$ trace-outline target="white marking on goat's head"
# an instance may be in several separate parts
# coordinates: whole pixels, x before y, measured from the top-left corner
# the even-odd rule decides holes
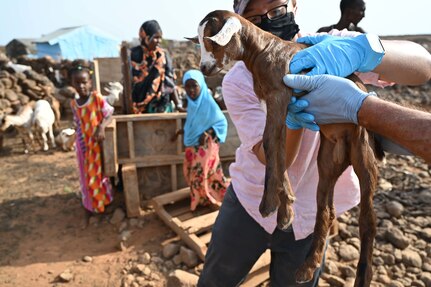
[[[201,49],[201,58],[200,67],[202,72],[207,76],[216,74],[231,60],[235,59],[240,48],[239,35],[242,25],[237,15],[228,11],[214,11],[207,15],[200,23],[198,30],[198,38]]]

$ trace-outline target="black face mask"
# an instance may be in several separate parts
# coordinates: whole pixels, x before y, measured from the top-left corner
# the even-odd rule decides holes
[[[293,12],[288,12],[286,15],[278,19],[271,20],[266,17],[263,19],[261,23],[257,26],[265,31],[269,32],[274,35],[284,40],[290,40],[299,32],[299,28],[295,21]]]

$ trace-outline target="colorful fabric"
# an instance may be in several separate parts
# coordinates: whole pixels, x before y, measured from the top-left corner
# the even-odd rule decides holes
[[[227,134],[227,122],[226,118],[212,96],[209,92],[208,88],[203,75],[199,70],[188,70],[183,77],[183,86],[188,79],[196,80],[200,87],[200,95],[194,100],[187,95],[188,104],[187,109],[187,115],[184,130],[184,145],[188,147],[198,145],[199,137],[208,129],[213,128],[221,144],[225,141]]]
[[[134,84],[132,93],[133,107],[133,113],[138,114],[148,112],[148,105],[151,101],[153,106],[167,106],[170,104],[169,95],[163,95],[163,85],[165,78],[165,73],[166,57],[165,52],[162,48],[158,47],[154,50],[150,51],[144,46],[137,46],[132,49],[131,58],[133,82]],[[160,108],[155,111],[160,113]]]
[[[224,176],[219,157],[219,144],[212,139],[212,137],[208,137],[203,146],[199,146],[187,147],[185,150],[185,157],[183,167],[184,176],[191,190],[191,210],[195,210],[198,205],[205,205],[221,203],[225,194],[226,190],[229,185],[230,181]]]
[[[83,206],[88,210],[95,213],[100,213],[104,212],[106,206],[112,202],[113,198],[112,188],[108,177],[103,176],[102,171],[102,155],[101,144],[95,139],[94,134],[104,118],[113,114],[113,108],[97,92],[93,92],[90,96],[85,104],[79,106],[75,99],[71,104],[76,126],[76,151],[78,162]]]

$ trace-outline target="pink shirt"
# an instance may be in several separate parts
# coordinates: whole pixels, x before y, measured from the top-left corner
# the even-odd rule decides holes
[[[223,95],[228,111],[237,130],[241,143],[236,152],[236,161],[230,165],[230,174],[235,192],[242,205],[249,214],[253,218],[269,233],[273,233],[276,227],[276,213],[264,219],[259,212],[259,205],[263,196],[264,184],[265,166],[261,163],[252,151],[253,146],[262,139],[266,118],[265,106],[260,102],[254,92],[252,76],[243,62],[238,62],[225,76],[223,82]],[[317,157],[320,140],[319,133],[305,130],[299,152],[296,159],[288,170],[289,177],[296,199],[293,207],[295,214],[293,225],[294,236],[297,240],[305,238],[313,232],[317,208],[316,201],[316,193],[318,180]],[[334,200],[337,216],[358,204],[360,200],[359,186],[358,179],[350,166],[339,179],[335,187]]]

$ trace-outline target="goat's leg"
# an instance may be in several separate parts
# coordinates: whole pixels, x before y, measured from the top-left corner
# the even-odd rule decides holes
[[[284,180],[283,184],[285,192],[280,192],[279,194],[280,204],[277,215],[277,225],[279,229],[286,230],[292,223],[294,217],[294,213],[293,208],[292,206],[295,199],[293,195],[292,188],[291,188],[289,180],[287,179],[288,180]],[[287,171],[283,176],[287,177]]]
[[[50,126],[48,129],[48,134],[51,142],[52,148],[56,148],[56,147],[53,131],[53,126]]]
[[[373,196],[377,183],[377,163],[372,149],[368,143],[366,131],[362,129],[360,138],[352,144],[351,151],[351,158],[352,164],[360,182],[361,197],[359,223],[359,228],[361,243],[360,258],[358,263],[356,277],[354,286],[357,287],[370,286],[372,278],[372,263],[373,245],[376,232],[376,221],[373,203]]]
[[[280,193],[290,192],[283,189],[287,186],[283,182],[289,178],[284,177],[285,167],[285,136],[286,130],[284,118],[285,118],[287,111],[287,105],[290,99],[289,95],[278,95],[273,93],[269,94],[266,102],[267,106],[267,113],[266,124],[263,139],[263,145],[265,153],[266,162],[265,187],[261,203],[260,202],[259,210],[263,217],[266,217],[276,211],[280,204]],[[291,208],[290,206],[282,209],[279,218],[284,218],[283,222],[287,222],[291,221],[292,214],[290,214]],[[289,194],[288,198],[293,196]]]
[[[296,271],[296,281],[299,283],[303,283],[308,282],[313,279],[314,272],[320,265],[322,261],[328,233],[331,226],[335,218],[335,211],[333,201],[334,188],[338,178],[349,165],[348,157],[344,156],[345,161],[338,163],[336,162],[333,153],[337,144],[345,144],[339,142],[335,144],[330,141],[323,136],[321,136],[321,142],[318,157],[318,162],[319,180],[317,190],[317,204],[316,221],[314,229],[313,240],[311,249],[307,258],[303,265]]]
[[[48,145],[48,141],[47,136],[45,130],[42,130],[41,132],[41,136],[43,140],[43,151],[47,151],[49,149]]]

